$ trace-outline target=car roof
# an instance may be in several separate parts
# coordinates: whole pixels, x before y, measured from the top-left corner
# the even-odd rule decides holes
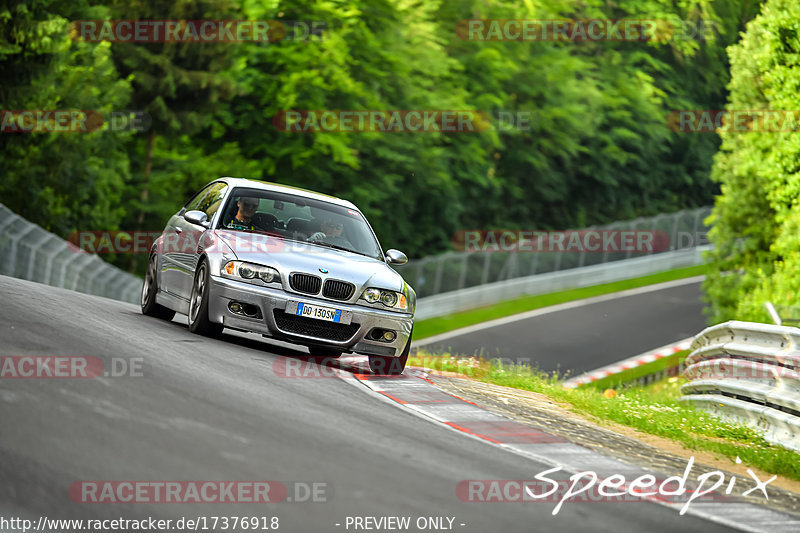
[[[267,191],[280,192],[297,196],[319,200],[358,210],[356,206],[349,201],[325,194],[296,187],[269,182],[242,178],[223,177],[213,181],[223,181],[227,183],[232,187],[245,187]]]

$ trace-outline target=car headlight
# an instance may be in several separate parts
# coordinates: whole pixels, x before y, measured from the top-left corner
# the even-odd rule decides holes
[[[271,283],[275,281],[280,281],[280,277],[278,271],[271,267],[238,261],[228,261],[222,268],[221,274],[226,277],[251,281],[256,281],[260,280],[264,283]]]
[[[367,288],[362,294],[363,299],[370,303],[375,303],[379,301],[387,307],[398,310],[404,311],[408,309],[408,305],[407,300],[404,294],[398,292],[373,288]]]
[[[398,299],[396,293],[386,291],[381,294],[381,302],[385,305],[392,307],[397,303]]]

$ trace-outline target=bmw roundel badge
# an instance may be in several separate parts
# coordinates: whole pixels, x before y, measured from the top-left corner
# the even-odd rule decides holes
[[[326,274],[329,272],[327,269],[320,267],[319,270],[321,273]]]

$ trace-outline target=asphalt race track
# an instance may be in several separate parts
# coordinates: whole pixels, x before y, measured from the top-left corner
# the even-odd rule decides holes
[[[421,343],[428,351],[494,357],[528,363],[546,371],[569,371],[570,375],[576,375],[695,335],[706,327],[699,280],[688,284],[578,306],[500,325],[430,343]]]
[[[729,531],[723,526],[651,503],[567,504],[556,517],[551,503],[467,503],[456,498],[457,482],[472,479],[528,479],[547,468],[474,438],[452,431],[381,399],[365,387],[337,377],[292,378],[277,370],[290,361],[305,360],[307,352],[250,335],[226,333],[219,341],[191,335],[181,317],[170,323],[140,315],[137,306],[0,276],[0,356],[89,356],[101,359],[107,372],[118,361],[142,361],[141,375],[76,379],[0,379],[0,515],[33,518],[114,518],[223,516],[279,517],[279,531],[298,533],[354,531],[345,527],[347,516],[454,517],[453,530],[467,532],[704,532]],[[270,504],[145,504],[75,503],[69,496],[72,483],[89,480],[138,481],[199,480],[279,480],[289,491],[285,502]],[[609,309],[609,320],[593,332],[597,337],[628,310],[648,308],[646,302],[634,301]],[[311,483],[324,483],[320,501],[297,503]],[[661,297],[688,302],[697,289],[694,285]],[[569,314],[574,326],[582,316],[597,318],[598,310]],[[572,336],[573,347],[587,341],[588,337]],[[674,325],[674,331],[691,330],[688,318],[684,326]]]

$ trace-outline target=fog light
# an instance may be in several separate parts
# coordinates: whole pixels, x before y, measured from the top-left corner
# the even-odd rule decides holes
[[[241,304],[237,302],[231,302],[228,307],[230,311],[234,313],[239,314],[242,312],[243,308]]]
[[[392,342],[396,337],[396,333],[393,331],[388,330],[383,333],[383,340],[387,342]]]
[[[250,317],[255,317],[259,314],[259,310],[257,306],[250,304],[244,304],[242,307],[242,311],[245,316]]]

